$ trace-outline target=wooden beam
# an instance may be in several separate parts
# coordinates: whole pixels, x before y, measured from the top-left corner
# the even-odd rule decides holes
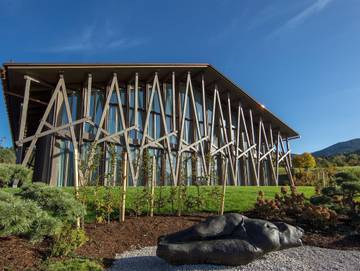
[[[4,90],[4,94],[10,95],[24,100],[24,96],[13,92],[5,91]],[[48,105],[48,103],[44,101],[37,99],[29,97],[28,99],[29,101],[37,103],[43,105]]]

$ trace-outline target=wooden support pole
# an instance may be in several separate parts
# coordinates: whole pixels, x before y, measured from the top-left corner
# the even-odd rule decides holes
[[[172,112],[173,116],[172,117],[173,127],[173,131],[176,131],[176,89],[175,72],[172,72]]]
[[[289,152],[289,162],[290,168],[291,170],[293,166],[292,165],[292,158],[290,150],[290,144],[288,139],[286,136],[286,147]]]
[[[201,78],[202,92],[202,102],[203,114],[204,132],[204,136],[207,136],[208,123],[207,118],[207,110],[206,101],[205,84],[204,76],[203,74]]]
[[[27,117],[27,113],[30,93],[31,79],[27,77],[25,77],[26,81],[25,86],[24,96],[22,106],[21,118],[19,134],[18,139],[20,141],[22,141],[24,137],[26,124]],[[18,144],[16,161],[17,163],[21,163],[23,150],[23,144],[19,145]],[[14,181],[14,185],[16,188],[18,181]]]
[[[84,103],[85,105],[86,110],[85,111],[85,116],[88,117],[90,116],[91,97],[92,87],[92,75],[90,74],[88,74],[88,79],[86,91],[86,103]]]
[[[138,77],[138,73],[136,73],[135,76],[135,86],[134,103],[134,126],[135,126],[137,130],[138,128],[138,84],[139,86],[138,80],[139,82]]]
[[[258,183],[257,184],[259,187],[260,183],[260,177],[261,159],[261,153],[262,141],[261,130],[262,122],[262,118],[260,118],[259,122],[258,131],[258,135],[257,152],[257,175],[259,179]],[[264,180],[261,181],[264,183]]]
[[[127,182],[127,152],[124,152],[123,163],[123,172],[122,181],[121,192],[120,196],[121,196],[119,212],[119,220],[120,222],[124,222],[125,220],[126,202],[126,198]]]
[[[155,194],[156,176],[156,159],[154,155],[152,158],[152,172],[151,189],[150,207],[150,217],[153,217],[154,213],[154,206]]]
[[[220,211],[220,215],[222,215],[224,214],[225,202],[225,196],[227,184],[228,176],[228,158],[226,158],[225,163],[224,175],[223,180],[222,188],[221,201]]]

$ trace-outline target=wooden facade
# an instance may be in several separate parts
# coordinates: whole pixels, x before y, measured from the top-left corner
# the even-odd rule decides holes
[[[108,162],[110,147],[114,149],[118,158],[127,153],[128,185],[144,185],[144,179],[141,173],[145,151],[157,160],[156,182],[161,185],[177,185],[182,177],[189,185],[200,179],[208,184],[217,184],[226,179],[229,185],[277,185],[279,180],[279,168],[284,167],[292,184],[290,140],[299,137],[297,133],[209,64],[4,64],[2,81],[12,135],[17,154],[17,162],[34,168],[34,180],[41,181],[60,186],[90,184],[79,171],[80,163],[93,164],[94,146],[100,150],[100,161],[96,170],[102,177],[111,166]],[[122,177],[115,170],[113,180],[101,179],[102,183],[116,185]]]

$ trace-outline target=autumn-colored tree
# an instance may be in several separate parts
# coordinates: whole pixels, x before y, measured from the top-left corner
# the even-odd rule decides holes
[[[293,160],[294,167],[299,168],[303,168],[307,169],[316,167],[316,161],[312,154],[306,152],[302,154],[294,157]]]

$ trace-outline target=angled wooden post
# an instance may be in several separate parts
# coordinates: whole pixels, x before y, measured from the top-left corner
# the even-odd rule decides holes
[[[177,155],[176,172],[175,174],[176,178],[176,184],[177,186],[179,175],[180,166],[181,156],[182,158],[181,152],[180,150],[182,149],[183,141],[183,135],[185,122],[185,118],[187,109],[187,100],[189,90],[189,86],[190,82],[189,81],[189,76],[187,79],[185,94],[184,99],[184,104],[182,109],[181,120],[180,131],[179,129],[180,134],[178,140],[178,151]]]
[[[262,122],[261,128],[263,135],[264,140],[265,142],[266,152],[263,153],[265,153],[260,159],[262,160],[268,158],[269,163],[272,175],[273,184],[274,183],[276,183],[276,175],[273,163],[273,159],[272,155],[274,152],[273,139],[271,134],[272,132],[270,129],[271,142],[272,142],[270,147],[266,133],[266,131],[263,123]]]
[[[194,95],[193,86],[192,88],[191,76],[189,72],[188,74],[190,85],[189,84],[190,90],[190,96],[193,110],[195,121],[196,130],[198,138],[199,141],[197,141],[200,146],[200,150],[202,159],[202,163],[205,176],[207,175],[206,160],[205,158],[204,147],[201,139],[203,138],[201,133],[200,128],[198,117],[198,112],[196,107],[196,103]],[[208,136],[204,136],[204,139],[208,138],[206,137]]]
[[[246,140],[248,145],[248,150],[250,155],[250,159],[254,175],[256,180],[256,184],[258,184],[259,183],[257,174],[256,165],[253,152],[256,147],[256,143],[251,141],[250,138],[248,130],[244,113],[242,107],[241,109],[241,117],[243,124],[245,135]],[[249,177],[250,179],[250,174]]]
[[[44,126],[50,112],[52,108],[56,98],[60,90],[61,86],[61,79],[59,79],[54,91],[51,97],[47,107],[44,114],[36,131],[34,137],[31,142],[29,147],[26,152],[25,156],[21,164],[26,166],[28,162],[32,152],[36,144],[38,137],[38,136],[41,132]]]
[[[202,100],[203,115],[204,131],[204,136],[207,137],[208,131],[207,132],[208,127],[207,112],[206,100],[205,85],[205,81],[204,76],[202,73],[201,82]]]
[[[77,197],[78,197],[79,183],[79,164],[78,166],[79,160],[79,156],[78,145],[73,125],[69,126],[74,152],[74,184]],[[62,75],[60,75],[60,78],[62,86],[62,92],[64,99],[65,107],[67,115],[68,120],[71,124],[73,122],[72,120],[72,116],[71,112],[65,83],[64,79]]]
[[[24,136],[26,124],[28,107],[29,102],[30,90],[32,78],[25,76],[24,75],[24,79],[26,80],[25,86],[24,95],[22,106],[21,118],[20,127],[18,138],[19,141],[22,142]],[[17,154],[17,163],[21,163],[22,157],[23,147],[23,143],[20,143],[19,145],[18,143]]]
[[[230,167],[233,181],[235,179],[235,175],[232,158],[232,153],[230,147],[233,143],[234,142],[229,141],[228,135],[226,129],[226,125],[223,113],[219,92],[217,92],[217,98],[220,116],[220,120],[222,125],[222,129],[226,145],[226,147],[230,164]]]

